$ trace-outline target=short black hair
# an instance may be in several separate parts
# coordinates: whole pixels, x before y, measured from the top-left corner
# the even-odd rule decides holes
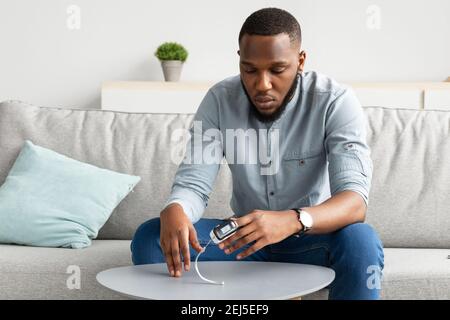
[[[251,14],[245,21],[239,34],[238,42],[240,42],[244,34],[253,35],[275,35],[283,33],[288,33],[292,44],[298,41],[299,45],[301,45],[301,30],[300,25],[296,18],[293,15],[286,11],[278,8],[274,8],[270,7],[261,9]]]

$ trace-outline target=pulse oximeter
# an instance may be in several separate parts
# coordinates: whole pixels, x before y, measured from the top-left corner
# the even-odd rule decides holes
[[[239,227],[235,220],[228,220],[218,225],[211,230],[210,235],[211,238],[214,243],[217,244],[225,240],[231,236],[236,232]]]

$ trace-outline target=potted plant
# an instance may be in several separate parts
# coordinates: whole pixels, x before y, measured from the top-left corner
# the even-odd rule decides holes
[[[163,70],[165,81],[177,81],[179,80],[183,64],[186,60],[188,55],[187,51],[182,45],[175,42],[165,42],[158,47],[154,55],[161,61],[161,63]]]

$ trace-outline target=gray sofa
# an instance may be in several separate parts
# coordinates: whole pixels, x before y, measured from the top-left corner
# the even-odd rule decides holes
[[[95,277],[98,272],[108,268],[130,265],[130,241],[137,227],[143,222],[158,215],[169,193],[176,166],[171,160],[171,153],[179,146],[171,140],[171,134],[175,128],[188,128],[193,114],[139,114],[107,111],[37,107],[16,101],[7,101],[0,104],[0,185],[4,180],[25,139],[82,161],[113,170],[142,176],[142,180],[135,189],[116,209],[89,248],[77,250],[71,249],[30,247],[4,244],[0,246],[0,299],[124,299],[120,295],[104,288],[96,282]],[[382,299],[450,299],[450,177],[450,112],[366,107],[365,111],[368,121],[368,142],[372,150],[374,170],[367,221],[375,227],[382,239],[385,249],[385,266],[382,284]],[[206,213],[206,217],[225,217],[231,214],[229,206],[231,179],[228,167],[222,166]],[[80,268],[80,287],[70,285],[75,273],[73,268]],[[327,291],[323,290],[306,298],[325,298]]]

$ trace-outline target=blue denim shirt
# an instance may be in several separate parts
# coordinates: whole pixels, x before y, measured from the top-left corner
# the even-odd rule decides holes
[[[362,197],[367,206],[373,167],[366,139],[366,119],[362,108],[351,88],[339,84],[330,78],[315,72],[306,72],[301,75],[294,95],[279,118],[271,123],[260,122],[255,116],[241,83],[239,75],[228,78],[214,85],[203,98],[192,123],[185,156],[177,171],[170,196],[165,205],[175,202],[180,204],[193,223],[200,219],[206,207],[221,162],[225,159],[232,173],[233,189],[230,206],[236,216],[242,216],[256,209],[265,210],[283,210],[320,204],[334,194],[346,190],[353,190]]]

